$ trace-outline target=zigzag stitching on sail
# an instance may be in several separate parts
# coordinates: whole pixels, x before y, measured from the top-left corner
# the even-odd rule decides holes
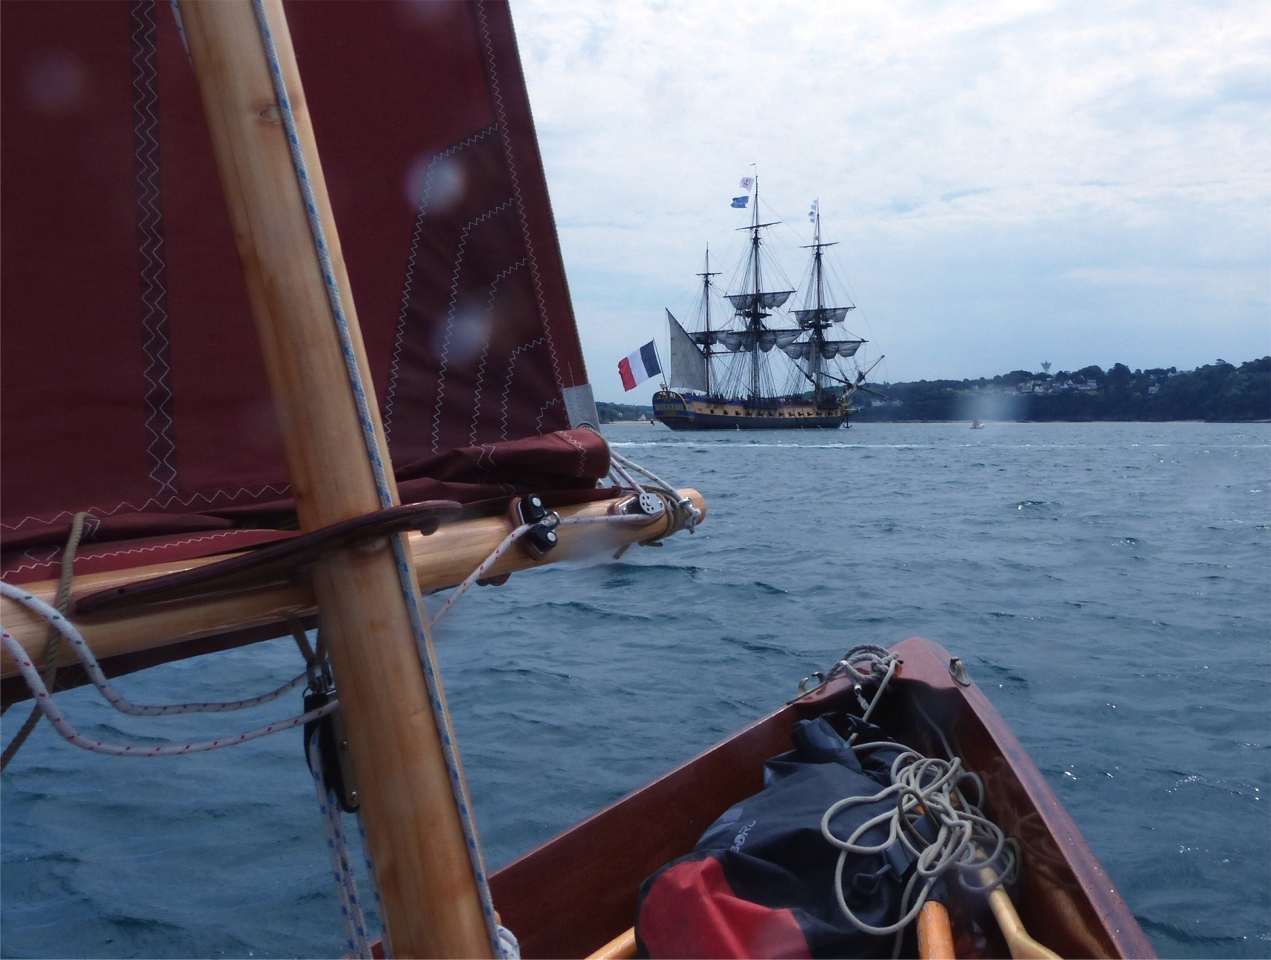
[[[146,428],[150,436],[147,451],[153,463],[149,475],[161,492],[176,492],[177,470],[171,461],[176,447],[171,435],[173,421],[170,411],[172,400],[167,323],[163,223],[161,207],[159,153],[156,79],[157,75],[154,6],[151,0],[133,0],[130,12],[133,53],[133,79],[134,153],[137,171],[139,251],[142,260],[140,278],[144,340],[147,418]]]
[[[153,552],[168,548],[203,542],[241,533],[241,530],[227,530],[196,537],[110,552],[83,557],[84,560],[94,560]],[[53,559],[21,564],[4,572],[10,575],[27,570],[34,570],[43,567],[51,568],[60,565],[60,548],[55,551]]]
[[[586,448],[578,441],[567,432],[563,431],[557,435],[576,448],[579,454],[579,460],[578,465],[575,471],[575,476],[580,477],[584,477],[587,455]],[[545,412],[550,403],[543,408]],[[540,424],[542,417],[542,413],[540,413]]]
[[[469,441],[470,445],[476,444],[478,425],[480,414],[480,402],[482,387],[482,383],[489,351],[490,335],[493,329],[493,322],[494,305],[500,282],[526,264],[526,258],[522,258],[499,274],[491,284],[487,307],[487,314],[491,321],[491,328],[486,337],[479,363],[473,401],[473,414]]]
[[[562,402],[561,398],[552,398],[547,401],[540,409],[535,428],[537,434],[540,435],[543,433],[543,423],[546,413],[549,408]]]
[[[564,391],[564,385],[555,348],[551,336],[545,299],[542,290],[541,278],[531,239],[523,198],[512,154],[512,149],[506,121],[506,113],[500,90],[484,4],[478,0],[477,7],[492,91],[495,101],[499,127],[504,145],[505,159],[516,199],[523,237],[527,252],[544,334],[546,338],[554,375],[559,390]]]
[[[391,431],[393,410],[402,348],[405,336],[405,328],[423,224],[430,198],[434,169],[437,163],[484,139],[497,129],[497,125],[492,125],[435,155],[429,164],[420,196],[408,260],[397,326],[383,421],[386,441]]]
[[[459,279],[468,235],[474,227],[508,209],[513,201],[509,199],[469,222],[462,231],[455,259],[451,287],[451,297],[447,317],[444,337],[442,341],[434,419],[432,431],[433,440],[431,449],[434,453],[439,451],[441,415],[444,399],[444,383],[448,360],[448,354],[455,313],[457,307]]]
[[[547,339],[544,335],[538,338],[522,345],[514,350],[509,359],[508,372],[502,399],[501,439],[505,441],[508,439],[508,402],[517,356],[543,343]]]
[[[125,508],[139,513],[153,506],[163,510],[174,505],[189,506],[200,500],[209,506],[221,500],[233,501],[244,495],[255,497],[267,492],[282,496],[290,490],[290,484],[279,486],[268,484],[255,488],[243,487],[232,493],[217,491],[210,496],[202,493],[191,494],[185,498],[175,495],[164,500],[152,498],[137,506],[125,501],[111,508],[90,508],[93,514],[100,517],[111,517]],[[29,522],[47,525],[54,523],[63,518],[73,518],[74,511],[60,511],[59,513],[46,517],[28,516],[16,523],[0,523],[0,530],[18,531]]]

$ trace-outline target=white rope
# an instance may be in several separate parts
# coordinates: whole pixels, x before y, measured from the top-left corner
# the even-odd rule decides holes
[[[193,703],[170,705],[138,705],[130,702],[110,684],[96,659],[77,628],[55,608],[27,591],[0,581],[0,594],[28,608],[43,618],[66,639],[94,685],[109,704],[119,712],[135,716],[164,716],[192,713],[218,713],[250,708],[273,701],[303,683],[307,679],[304,673],[272,691],[252,698],[228,702]]]
[[[835,872],[835,895],[840,908],[851,923],[864,932],[880,936],[901,931],[916,918],[936,882],[947,873],[956,870],[960,885],[969,891],[985,892],[1007,881],[1014,872],[1015,857],[1001,830],[981,813],[978,804],[983,802],[983,786],[977,775],[963,770],[959,759],[928,758],[906,748],[894,759],[890,770],[892,784],[872,795],[845,798],[832,805],[822,817],[821,830],[826,840],[840,850]],[[902,916],[894,923],[877,928],[859,919],[847,905],[843,891],[843,870],[848,854],[871,855],[882,853],[899,842],[916,862],[913,874],[905,887],[901,908]],[[836,814],[851,807],[876,803],[896,797],[889,809],[865,821],[844,839],[833,833],[831,822]],[[925,818],[939,826],[934,840],[928,843],[915,832],[913,823]],[[874,827],[886,827],[887,839],[879,844],[864,843],[861,838]],[[977,804],[970,803],[960,789],[963,781],[972,781],[977,789]],[[896,742],[884,741],[853,746],[856,751],[897,747]],[[979,883],[979,872],[986,867],[993,868],[998,880],[986,885]],[[911,902],[917,884],[922,888]]]
[[[210,741],[156,746],[138,746],[109,743],[83,736],[67,720],[53,701],[37,670],[23,647],[5,630],[0,636],[4,649],[13,657],[37,704],[56,731],[69,742],[88,751],[105,755],[153,757],[203,752],[235,745],[308,723],[335,710],[339,704],[334,701],[316,710],[239,734]]]
[[[457,602],[473,584],[485,577],[496,562],[503,556],[512,545],[532,529],[537,524],[521,524],[510,532],[481,564],[476,567],[454,590],[443,604],[429,620],[429,628],[433,629],[440,620]],[[651,518],[641,515],[628,515],[624,514],[561,518],[552,512],[548,518],[555,517],[552,527],[606,523],[615,523],[646,522]]]
[[[639,473],[658,486],[673,502],[679,523],[677,527],[682,526],[693,533],[697,523],[702,519],[702,513],[689,498],[680,496],[678,490],[647,469],[611,450],[611,462],[617,469],[626,468]],[[642,492],[644,491],[633,479],[629,481]],[[623,476],[628,476],[624,470]]]
[[[307,742],[308,760],[326,836],[326,841],[336,885],[347,946],[351,954],[359,958],[368,958],[372,956],[355,878],[350,863],[348,847],[343,828],[340,809],[333,793],[326,785],[322,772],[321,751],[316,733]]]
[[[935,884],[948,872],[956,870],[960,886],[974,892],[986,892],[1010,880],[1015,870],[1015,855],[1000,828],[987,819],[979,808],[985,795],[979,776],[964,770],[937,726],[949,759],[927,758],[890,740],[855,745],[859,730],[846,740],[855,750],[900,749],[890,768],[891,784],[873,795],[844,798],[829,807],[821,819],[821,835],[840,851],[835,868],[835,894],[840,909],[852,924],[867,934],[879,936],[896,933],[893,956],[898,958],[905,928],[917,917]],[[903,892],[898,921],[876,928],[857,917],[848,906],[843,892],[843,872],[848,855],[867,856],[883,853],[899,842],[916,864]],[[868,721],[901,662],[897,655],[879,646],[865,644],[852,647],[826,675],[817,674],[823,683],[840,676],[853,678],[864,721]],[[838,813],[852,807],[877,803],[896,797],[890,808],[862,823],[845,839],[834,834],[831,821]],[[870,844],[861,841],[870,830],[886,825],[887,837],[882,843]],[[935,838],[929,842],[918,833],[913,824],[924,819],[937,830]],[[978,795],[973,805],[960,790],[963,782],[974,783]],[[979,871],[990,866],[997,877],[992,884],[980,884]],[[860,685],[871,680],[879,685],[867,702]]]

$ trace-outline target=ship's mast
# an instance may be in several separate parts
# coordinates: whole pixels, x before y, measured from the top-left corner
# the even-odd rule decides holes
[[[826,313],[823,267],[823,252],[825,248],[836,244],[821,241],[821,222],[818,200],[814,205],[815,214],[814,243],[810,245],[813,250],[813,275],[815,291],[815,305],[810,323],[809,340],[812,346],[811,355],[808,359],[808,374],[814,385],[814,403],[819,407],[822,402],[824,394],[824,356],[822,351],[826,341],[825,331],[833,322]]]
[[[701,345],[705,357],[706,389],[707,396],[711,396],[711,340],[710,336],[711,324],[710,306],[711,278],[718,275],[718,272],[711,272],[709,260],[709,243],[706,248],[704,271],[697,275],[703,278],[704,320],[705,324],[704,331],[706,335]]]
[[[751,352],[751,398],[756,401],[760,396],[760,357],[759,340],[763,327],[760,305],[762,288],[760,272],[759,199],[758,201],[759,179],[757,173],[755,179],[751,229],[752,265],[754,302],[748,316],[750,329],[755,340]]]
[[[812,370],[814,390],[814,403],[819,408],[822,402],[823,388],[821,349],[824,343],[824,333],[821,323],[824,306],[823,275],[823,245],[821,241],[821,225],[818,201],[816,205],[816,213],[814,237],[814,251],[815,305],[817,321],[813,328],[811,338],[814,346],[810,362]]]

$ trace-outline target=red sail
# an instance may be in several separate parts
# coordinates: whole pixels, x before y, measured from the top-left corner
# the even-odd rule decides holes
[[[243,508],[288,497],[279,436],[199,96],[172,4],[152,1],[62,2],[3,4],[0,32],[4,125],[1,162],[3,316],[1,528],[8,570],[19,553],[61,542],[75,511],[92,511],[94,536],[159,536],[240,526]],[[519,440],[595,420],[511,20],[506,3],[287,3],[286,8],[393,462],[412,464],[457,448]]]

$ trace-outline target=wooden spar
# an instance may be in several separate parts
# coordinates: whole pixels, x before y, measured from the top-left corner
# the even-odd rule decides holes
[[[302,532],[312,531],[382,507],[318,258],[253,5],[247,0],[180,0],[181,15],[210,130],[278,418]],[[311,574],[361,795],[362,812],[382,900],[387,940],[394,955],[490,957],[493,953],[454,795],[390,541],[337,553],[316,563]],[[351,294],[281,0],[264,0],[265,15],[274,39],[303,154],[366,392],[380,459],[389,461]]]
[[[286,634],[285,620],[310,614],[315,606],[313,591],[306,580],[147,606],[124,614],[73,620],[99,660],[250,627],[277,624],[277,635]],[[407,538],[420,591],[428,593],[457,585],[493,551],[512,528],[506,518],[492,517],[455,522],[426,537],[414,532]],[[521,549],[511,549],[490,568],[491,578],[558,561],[583,558],[640,541],[659,538],[670,533],[671,517],[666,513],[647,524],[590,524],[558,527],[558,545],[540,561],[531,560]],[[205,566],[226,558],[217,556],[76,577],[73,597]],[[4,598],[0,602],[0,620],[38,665],[42,667],[47,623],[20,605]],[[561,518],[585,518],[605,515],[615,499],[558,508]],[[58,582],[49,580],[23,584],[32,594],[52,604]],[[0,659],[0,677],[16,676],[18,669],[6,653]],[[704,515],[707,505],[697,490],[680,490]],[[73,663],[75,654],[63,644],[58,662]]]

